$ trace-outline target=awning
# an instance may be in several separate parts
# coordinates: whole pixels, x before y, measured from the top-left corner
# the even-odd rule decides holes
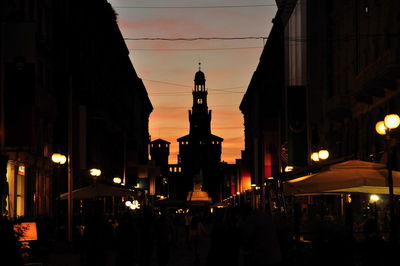
[[[330,166],[327,170],[304,176],[284,182],[284,194],[289,195],[313,194],[324,193],[350,193],[354,192],[361,193],[388,194],[387,174],[388,172],[386,166],[382,164],[375,163],[356,160],[352,160],[335,164]],[[393,179],[394,194],[400,195],[400,171],[392,171]]]
[[[86,199],[99,197],[110,196],[115,196],[119,197],[126,196],[134,196],[136,190],[124,188],[116,186],[98,183],[95,183],[88,186],[77,189],[72,191],[73,199]],[[68,198],[68,193],[64,193],[60,195],[60,200],[64,200]]]

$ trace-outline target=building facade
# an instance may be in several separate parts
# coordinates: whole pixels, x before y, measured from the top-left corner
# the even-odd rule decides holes
[[[56,215],[56,199],[59,194],[67,191],[67,180],[73,180],[72,190],[96,181],[103,182],[111,182],[114,176],[122,177],[125,183],[131,186],[136,185],[138,178],[149,176],[148,157],[149,134],[148,129],[148,121],[152,106],[143,83],[137,74],[129,58],[129,51],[118,27],[116,14],[107,1],[43,1],[9,1],[1,3],[1,60],[0,64],[2,97],[1,102],[2,154],[7,157],[7,170],[3,196],[7,200],[2,213],[12,218],[25,217],[36,217],[40,215]],[[52,154],[57,152],[66,155],[69,161],[64,165],[56,165],[51,160]],[[103,174],[95,181],[89,174],[90,168],[100,168]]]

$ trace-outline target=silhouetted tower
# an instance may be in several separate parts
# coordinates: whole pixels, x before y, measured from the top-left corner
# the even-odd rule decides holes
[[[221,148],[223,139],[215,135],[211,134],[211,110],[208,110],[207,99],[208,92],[205,86],[205,76],[199,66],[199,71],[195,74],[194,83],[194,87],[192,92],[193,98],[193,103],[192,110],[189,110],[189,115],[190,129],[189,134],[178,139],[179,145],[179,150],[178,163],[182,165],[182,169],[184,173],[187,188],[191,189],[193,182],[193,177],[200,172],[201,168],[204,178],[204,182],[203,189],[209,193],[213,200],[217,200],[218,189],[220,178]]]
[[[211,111],[208,110],[207,100],[207,96],[208,92],[205,86],[205,74],[201,71],[199,66],[199,71],[195,75],[194,84],[194,88],[192,92],[193,98],[193,102],[192,111],[189,110],[190,132],[189,134],[195,136],[199,137],[204,136],[203,137],[211,134]]]
[[[150,151],[151,159],[155,162],[156,166],[159,166],[162,174],[166,174],[168,170],[168,162],[169,152],[170,142],[166,141],[162,139],[159,139],[152,141],[150,145]]]

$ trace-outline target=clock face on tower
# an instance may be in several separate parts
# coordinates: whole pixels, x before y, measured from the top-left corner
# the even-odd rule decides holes
[[[201,98],[199,98],[198,100],[197,98],[197,103],[200,104],[204,103],[203,102]]]

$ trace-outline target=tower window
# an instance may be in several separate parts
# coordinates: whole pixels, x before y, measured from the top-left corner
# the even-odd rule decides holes
[[[197,98],[197,103],[200,104],[204,103],[203,102],[201,98],[199,98],[198,100]]]

